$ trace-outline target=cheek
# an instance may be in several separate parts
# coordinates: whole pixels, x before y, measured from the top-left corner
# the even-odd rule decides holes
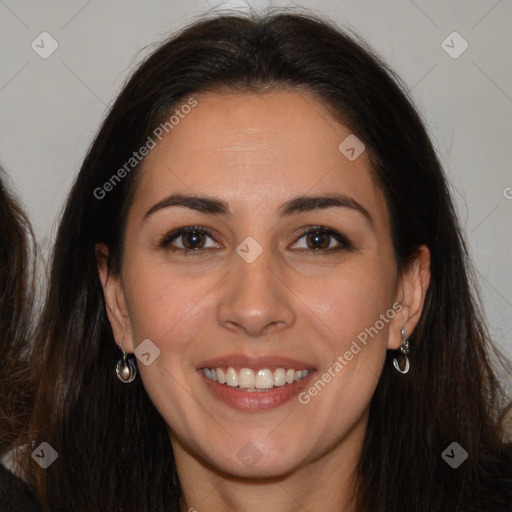
[[[146,264],[133,261],[127,268],[126,276],[133,276],[125,282],[125,290],[129,311],[130,321],[135,345],[146,338],[151,338],[158,346],[171,340],[175,349],[181,344],[186,344],[187,338],[175,335],[191,323],[199,312],[201,299],[208,289],[208,279],[190,279],[181,277],[178,271],[153,262]]]
[[[159,349],[159,355],[150,365],[138,364],[139,371],[145,387],[153,402],[164,418],[171,418],[178,410],[182,416],[186,415],[183,408],[188,402],[183,397],[193,397],[197,391],[191,387],[186,373],[193,370],[189,363],[193,342],[201,324],[198,318],[205,309],[205,294],[215,283],[206,277],[202,279],[183,277],[177,269],[167,266],[134,260],[126,268],[126,276],[131,276],[125,283],[125,289],[129,310],[130,323],[135,349],[144,339],[150,339]]]
[[[317,378],[327,383],[324,391],[324,385],[312,383],[302,396],[300,404],[312,404],[321,423],[338,425],[341,433],[347,431],[356,417],[358,419],[368,405],[380,375],[386,354],[389,328],[396,312],[393,308],[394,298],[394,280],[393,266],[387,266],[374,260],[361,260],[338,270],[315,291],[310,287],[309,304],[316,317],[320,317],[325,344],[322,348],[324,362]],[[318,428],[328,437],[329,431],[319,424]]]
[[[393,268],[375,260],[366,260],[362,258],[339,268],[327,278],[317,282],[316,287],[310,286],[304,291],[307,298],[305,302],[326,327],[326,337],[331,340],[333,344],[341,348],[367,329],[375,325],[379,318],[391,308],[394,301],[394,293]],[[379,322],[382,338],[387,334],[387,323],[384,329]]]

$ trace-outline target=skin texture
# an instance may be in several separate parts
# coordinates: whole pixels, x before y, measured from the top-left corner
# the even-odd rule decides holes
[[[410,335],[419,319],[429,280],[429,251],[423,245],[412,268],[399,277],[391,243],[389,218],[383,195],[372,179],[366,152],[351,163],[337,148],[351,132],[332,118],[314,96],[305,92],[277,91],[264,93],[197,94],[198,105],[151,151],[144,164],[128,219],[121,276],[109,275],[106,267],[107,246],[97,244],[98,268],[115,337],[130,353],[145,339],[150,339],[162,352],[150,366],[138,364],[143,384],[168,425],[184,495],[183,509],[248,511],[353,510],[347,497],[352,471],[359,457],[367,421],[369,403],[381,373],[387,349],[399,348],[401,327]],[[213,398],[196,368],[205,359],[233,354],[288,357],[306,363],[322,375],[365,329],[374,324],[397,301],[403,307],[306,406],[294,399],[276,408],[260,411],[239,411]],[[355,208],[333,207],[278,217],[281,204],[295,196],[335,193],[345,194],[362,204],[372,217],[372,223]],[[144,219],[147,210],[173,192],[217,197],[227,202],[233,215],[212,215],[177,206],[161,209]],[[176,228],[195,225],[210,228],[215,235],[196,242],[203,250],[187,256],[159,246],[159,240]],[[327,234],[318,242],[299,237],[301,228],[318,225],[343,233],[354,247],[324,254],[315,246],[334,248],[341,243]],[[237,254],[236,247],[250,235],[264,250],[256,260],[249,264]],[[236,455],[248,442],[258,448],[261,458],[250,468]],[[177,249],[191,243],[186,234],[172,242]]]

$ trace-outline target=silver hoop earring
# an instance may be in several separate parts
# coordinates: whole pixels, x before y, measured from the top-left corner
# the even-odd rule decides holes
[[[398,362],[397,358],[393,358],[393,364],[396,370],[403,374],[407,374],[410,368],[410,363],[407,355],[410,351],[410,344],[408,339],[404,328],[402,328],[401,333],[402,345],[400,346],[400,350],[403,355],[405,359],[405,367],[402,371]]]
[[[118,361],[116,365],[116,372],[117,376],[121,382],[125,383],[129,383],[133,381],[136,377],[138,372],[137,367],[133,358],[128,355],[126,351],[122,350],[122,339],[120,345],[120,349],[122,352],[122,354]]]

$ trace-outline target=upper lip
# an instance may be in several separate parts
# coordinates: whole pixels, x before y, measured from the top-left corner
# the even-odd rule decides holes
[[[304,362],[298,361],[295,359],[277,356],[250,356],[239,354],[233,354],[205,360],[199,363],[197,367],[199,369],[207,368],[230,367],[238,367],[254,369],[260,369],[272,367],[275,368],[290,368],[300,370],[314,369],[314,365]]]

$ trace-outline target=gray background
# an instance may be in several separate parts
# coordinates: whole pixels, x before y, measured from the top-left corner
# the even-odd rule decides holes
[[[327,16],[340,26],[356,31],[374,47],[404,80],[425,120],[450,180],[475,267],[492,334],[508,356],[512,358],[512,240],[510,222],[512,210],[511,136],[512,116],[512,0],[445,1],[407,0],[380,1],[376,0],[309,0],[298,3],[252,1],[250,5],[257,10],[270,6],[300,5]],[[113,101],[129,71],[166,35],[205,12],[234,8],[247,10],[247,2],[184,1],[58,0],[36,2],[27,0],[0,0],[0,42],[2,50],[2,64],[0,68],[0,162],[6,169],[34,224],[37,239],[43,250],[47,249],[54,233],[56,221],[73,178],[109,104]],[[44,60],[30,46],[42,32],[48,32],[58,43],[58,49]],[[470,45],[459,57],[453,58],[443,49],[442,42],[455,30]],[[462,40],[448,38],[452,53],[460,51]]]

